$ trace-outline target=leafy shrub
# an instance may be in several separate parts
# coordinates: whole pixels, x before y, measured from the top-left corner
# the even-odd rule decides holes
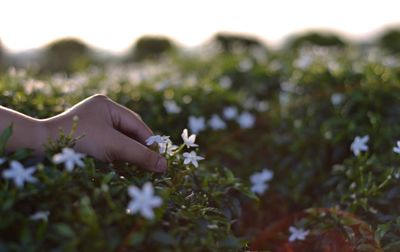
[[[389,30],[382,34],[382,35],[379,39],[379,45],[383,48],[387,50],[392,53],[398,54],[400,51],[400,30],[398,29],[391,29],[393,30]]]
[[[76,71],[87,68],[90,62],[89,48],[82,42],[77,39],[68,38],[55,41],[46,46],[44,56],[43,71],[47,72],[64,72],[70,74]]]
[[[108,67],[69,76],[51,75],[39,79],[35,74],[15,69],[0,78],[1,101],[3,105],[40,118],[57,114],[86,97],[98,92],[104,93],[117,102],[138,112],[151,128],[169,136],[178,143],[182,129],[187,128],[198,135],[198,143],[201,147],[200,155],[206,158],[197,169],[188,168],[175,158],[170,165],[170,173],[163,176],[146,173],[124,164],[107,165],[89,158],[85,158],[85,169],[77,169],[72,173],[65,173],[61,166],[52,163],[52,156],[62,150],[50,151],[46,159],[39,162],[44,169],[38,172],[41,185],[50,187],[49,183],[59,182],[47,190],[30,185],[20,192],[11,184],[0,178],[2,200],[10,202],[2,213],[10,217],[3,219],[1,232],[8,235],[2,246],[16,250],[25,250],[19,246],[23,240],[33,248],[58,248],[62,250],[112,250],[117,248],[160,251],[179,250],[244,250],[261,231],[270,228],[272,223],[307,209],[325,208],[329,211],[343,211],[368,226],[368,234],[357,234],[357,241],[351,239],[351,232],[340,218],[309,220],[294,223],[315,241],[319,231],[315,227],[335,225],[350,248],[357,248],[357,242],[374,236],[374,245],[385,251],[399,251],[399,195],[399,146],[400,128],[397,123],[399,116],[399,61],[386,52],[378,49],[343,48],[315,46],[300,47],[295,55],[287,51],[257,53],[251,50],[235,54],[211,54],[204,57],[176,55],[165,61]],[[129,201],[127,190],[133,184],[140,188],[149,180],[164,203],[156,212],[154,221],[148,221],[139,216],[127,215],[124,211]],[[50,209],[49,222],[37,222],[49,228],[38,229],[27,217],[36,211]],[[17,154],[8,154],[6,160],[15,159],[30,165],[30,156],[21,151]],[[284,228],[277,239],[287,242],[291,230]],[[260,201],[253,201],[253,194],[247,192],[247,185],[258,197]],[[295,247],[307,242],[298,239],[290,244]],[[6,163],[1,166],[2,171],[8,167]],[[40,237],[41,243],[31,237]],[[312,221],[313,225],[301,226]],[[31,194],[36,196],[29,200]]]
[[[131,54],[130,58],[135,61],[141,61],[147,59],[159,59],[163,55],[168,52],[169,52],[175,48],[174,43],[169,39],[165,37],[155,36],[145,36],[138,39],[133,48]]]

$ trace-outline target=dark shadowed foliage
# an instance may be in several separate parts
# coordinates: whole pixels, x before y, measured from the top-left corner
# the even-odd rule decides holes
[[[248,36],[238,35],[223,33],[218,33],[213,39],[217,45],[221,47],[221,49],[225,52],[233,52],[236,48],[240,47],[246,49],[248,49],[252,47],[264,47],[264,45],[259,41],[256,38]]]
[[[392,53],[400,53],[400,28],[396,29],[389,30],[382,35],[379,40],[379,42],[380,46]]]
[[[301,47],[304,46],[311,46],[334,47],[339,47],[341,48],[346,46],[346,44],[345,40],[338,35],[332,33],[322,32],[308,32],[310,33],[301,34],[303,35],[294,36],[288,40],[287,47],[290,49],[296,50]]]
[[[45,49],[43,67],[43,72],[64,72],[69,74],[78,70],[87,68],[90,63],[90,52],[88,46],[82,42],[76,39],[70,38],[58,40],[49,44]]]
[[[175,44],[167,37],[157,36],[144,36],[140,38],[134,45],[131,52],[128,56],[128,61],[140,61],[148,59],[154,60],[158,59],[163,55],[168,52],[170,52],[176,48]]]

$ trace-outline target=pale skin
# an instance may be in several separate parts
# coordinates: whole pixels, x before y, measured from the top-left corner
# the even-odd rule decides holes
[[[78,117],[78,122],[75,136],[85,135],[84,137],[77,141],[74,150],[78,152],[84,153],[106,162],[122,161],[134,164],[144,169],[155,172],[163,172],[167,170],[167,163],[166,159],[156,152],[146,146],[145,140],[153,134],[151,130],[143,121],[140,116],[133,111],[115,102],[103,95],[94,95],[84,100],[62,113],[53,117],[42,119],[33,118],[13,110],[0,106],[0,132],[13,123],[13,133],[6,147],[6,151],[14,151],[21,148],[28,148],[33,149],[35,154],[39,156],[44,154],[45,150],[44,145],[50,139],[54,140],[58,137],[60,127],[64,132],[69,133],[72,127],[74,116]]]

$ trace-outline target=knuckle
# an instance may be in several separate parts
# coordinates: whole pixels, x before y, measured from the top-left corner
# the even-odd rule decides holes
[[[100,94],[96,94],[92,96],[91,99],[92,100],[96,102],[103,102],[109,100],[109,99],[106,95]]]

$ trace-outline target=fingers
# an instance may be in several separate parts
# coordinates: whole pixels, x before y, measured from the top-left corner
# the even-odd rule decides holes
[[[113,127],[118,130],[131,137],[133,137],[139,141],[140,143],[145,144],[146,139],[153,135],[151,130],[142,120],[136,113],[132,111],[121,105],[111,101],[109,106]]]
[[[111,162],[116,160],[128,162],[136,165],[144,169],[149,170],[155,172],[165,172],[167,169],[167,162],[165,158],[158,153],[151,150],[145,146],[134,140],[115,130],[110,136],[111,142],[109,146],[108,155]]]

